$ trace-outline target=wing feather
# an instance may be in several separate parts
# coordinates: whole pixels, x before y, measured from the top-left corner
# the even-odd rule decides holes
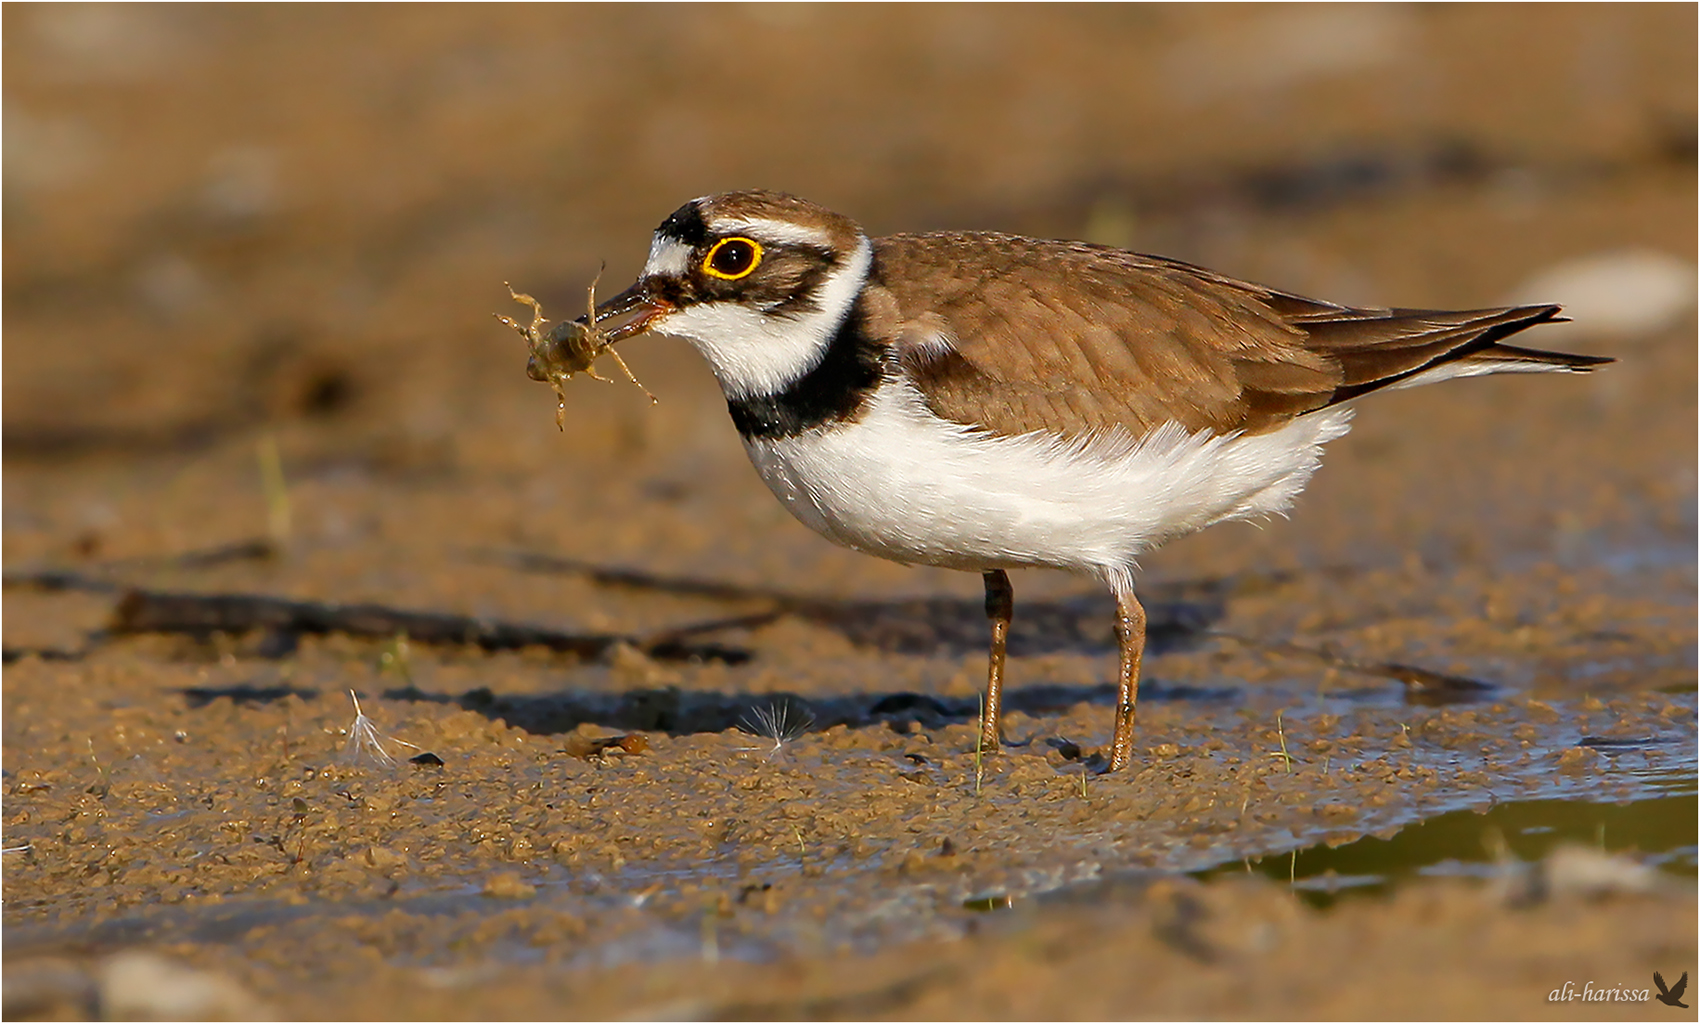
[[[936,415],[1008,435],[1040,430],[1068,436],[1124,430],[1140,437],[1168,421],[1196,430],[1257,432],[1277,428],[1292,418],[1400,381],[1451,360],[1538,363],[1545,369],[1585,370],[1606,360],[1497,346],[1498,339],[1558,316],[1556,305],[1456,312],[1346,307],[1249,284],[1182,262],[1081,243],[1048,241],[985,233],[895,235],[876,242],[876,283],[891,295],[898,323],[888,325],[903,359]]]

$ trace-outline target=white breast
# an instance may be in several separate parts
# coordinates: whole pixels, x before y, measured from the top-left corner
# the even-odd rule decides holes
[[[1322,444],[1347,432],[1351,412],[1338,407],[1301,417],[1278,431],[1251,436],[1192,434],[1171,423],[1137,441],[1123,434],[1075,444],[1038,432],[1009,439],[971,430],[935,417],[909,385],[889,383],[878,390],[861,419],[787,438],[746,440],[748,455],[770,488],[802,522],[838,543],[897,561],[969,569],[1051,566],[1099,576],[1124,572],[1141,552],[1214,523],[1277,513],[1286,509],[1317,467]]]

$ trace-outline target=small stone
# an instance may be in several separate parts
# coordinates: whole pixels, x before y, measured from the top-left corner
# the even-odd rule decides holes
[[[365,853],[364,858],[367,865],[380,871],[384,871],[399,867],[405,867],[408,859],[402,854],[384,847],[372,846]]]
[[[608,660],[616,678],[628,686],[647,687],[676,683],[682,678],[678,674],[663,667],[647,654],[627,642],[621,641],[613,646],[608,655]]]
[[[523,881],[517,874],[510,872],[503,872],[495,875],[487,880],[482,891],[484,896],[500,899],[522,899],[532,897],[536,892],[535,887]]]
[[[1565,844],[1554,850],[1544,863],[1549,891],[1556,896],[1574,895],[1590,898],[1619,893],[1649,893],[1678,887],[1667,884],[1656,868],[1636,861],[1626,856],[1608,854],[1592,847],[1576,844]]]
[[[1695,266],[1685,259],[1657,250],[1629,249],[1593,253],[1549,267],[1522,283],[1513,294],[1513,302],[1560,303],[1571,322],[1543,327],[1541,333],[1559,347],[1586,341],[1639,340],[1672,326],[1694,306],[1696,298]]]
[[[190,968],[147,951],[133,950],[119,953],[106,960],[99,971],[100,1004],[105,1020],[155,1020],[262,1019],[266,1011],[255,999],[232,980],[217,974]]]

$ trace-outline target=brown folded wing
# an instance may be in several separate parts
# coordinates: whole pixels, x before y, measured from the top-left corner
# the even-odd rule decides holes
[[[1552,363],[1551,369],[1586,369],[1600,360],[1497,346],[1498,339],[1557,316],[1556,305],[1459,312],[1349,308],[1246,284],[1184,263],[1081,243],[964,233],[890,237],[877,241],[876,275],[890,297],[874,304],[881,332],[898,338],[898,354],[916,378],[930,408],[940,417],[1009,435],[1041,430],[1072,437],[1120,428],[1139,436],[1170,420],[1195,430],[1258,432],[1277,428],[1293,418],[1456,360]]]

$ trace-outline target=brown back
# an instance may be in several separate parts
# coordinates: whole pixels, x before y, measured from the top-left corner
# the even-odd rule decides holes
[[[1191,430],[1259,432],[1277,428],[1293,418],[1402,380],[1431,367],[1458,359],[1550,364],[1550,368],[1582,370],[1607,360],[1498,346],[1498,339],[1557,316],[1558,306],[1537,306],[1456,312],[1343,307],[1242,282],[1182,262],[1077,242],[1047,241],[988,233],[895,235],[876,241],[876,285],[888,292],[869,305],[886,323],[869,325],[898,340],[899,350],[937,416],[1009,435],[1042,430],[1073,437],[1123,427],[1137,437],[1171,420]]]

